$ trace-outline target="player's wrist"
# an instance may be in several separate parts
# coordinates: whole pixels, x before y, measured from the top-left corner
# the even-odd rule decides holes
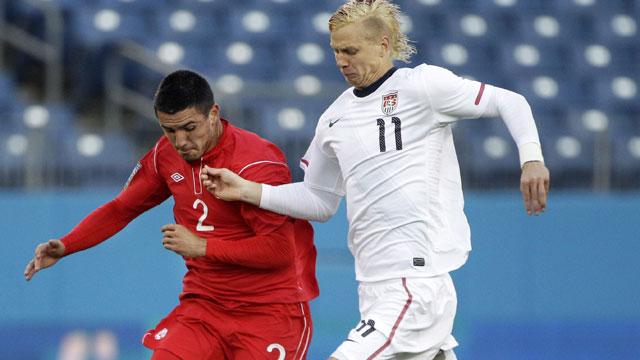
[[[251,204],[259,207],[262,191],[262,184],[261,184],[247,180],[246,179],[244,185],[242,188],[241,197],[243,201]]]
[[[519,155],[521,168],[523,168],[526,163],[533,162],[540,162],[544,164],[544,159],[541,148],[540,143],[531,142],[530,143],[526,143],[519,146]]]

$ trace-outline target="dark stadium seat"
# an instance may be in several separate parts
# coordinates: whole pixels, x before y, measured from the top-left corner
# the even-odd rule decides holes
[[[95,3],[101,7],[112,7],[122,12],[135,11],[153,12],[156,9],[171,6],[172,0],[127,0],[123,1],[103,0],[99,0],[81,1],[75,0],[78,6],[83,6],[81,5]],[[64,0],[69,1],[71,0]]]
[[[500,187],[512,183],[519,172],[519,164],[517,148],[501,120],[495,119],[470,119],[457,122],[454,129],[454,133],[457,137],[456,144],[463,175],[467,181],[484,183],[488,187]]]
[[[507,1],[485,0],[478,0],[473,2],[478,10],[483,12],[490,13],[530,13],[543,11],[547,11],[553,8],[553,0],[523,1]]]
[[[258,133],[279,146],[285,151],[293,177],[298,180],[302,179],[303,173],[299,166],[299,161],[306,151],[310,142],[314,135],[316,126],[319,118],[327,104],[319,104],[311,99],[306,98],[296,98],[282,101],[266,102],[261,102],[253,104],[253,111],[257,113],[261,123]]]
[[[595,16],[608,15],[616,13],[631,13],[634,9],[634,2],[625,0],[601,0],[587,1],[565,0],[556,0],[550,2],[553,6],[553,11],[559,13],[563,13],[580,16],[594,17]]]
[[[638,47],[630,45],[601,43],[594,41],[576,42],[572,44],[571,51],[571,70],[577,74],[590,75],[598,75],[615,71],[620,71],[617,69],[623,69],[632,70],[638,62],[639,56]]]
[[[74,10],[70,25],[76,44],[87,47],[99,47],[107,44],[112,41],[116,41],[136,38],[144,34],[146,29],[145,24],[140,22],[141,14],[129,13],[122,13],[112,7],[86,6]]]
[[[0,113],[5,111],[9,111],[13,106],[12,104],[15,100],[15,96],[13,95],[15,92],[15,86],[12,79],[4,72],[0,71]]]
[[[593,101],[595,92],[590,81],[559,73],[540,72],[539,74],[515,77],[512,88],[511,89],[523,95],[530,103],[533,109],[543,109],[550,110],[560,107],[566,108],[573,106],[587,104]]]
[[[459,75],[521,92],[531,104],[538,123],[549,164],[561,177],[574,171],[590,178],[593,171],[592,152],[599,136],[584,127],[578,115],[592,108],[602,111],[608,117],[613,175],[631,174],[640,167],[628,150],[633,131],[614,126],[621,113],[634,113],[640,100],[640,37],[639,26],[640,6],[630,0],[545,0],[537,1],[479,0],[475,1],[397,0],[406,15],[404,26],[419,51],[409,66],[425,63],[447,67]],[[124,40],[136,41],[169,64],[184,66],[200,72],[216,82],[222,77],[231,82],[222,81],[216,91],[246,104],[230,106],[240,114],[246,110],[246,122],[251,128],[264,129],[270,135],[300,153],[307,144],[303,142],[312,130],[285,130],[272,126],[279,106],[297,98],[302,114],[313,113],[317,117],[326,105],[348,86],[336,68],[327,30],[327,18],[345,1],[265,0],[207,1],[185,0],[50,0],[49,5],[62,7],[65,20],[65,60],[70,103],[86,109],[93,99],[104,96],[102,82],[106,59],[113,55],[114,45]],[[492,126],[463,123],[455,129],[460,152],[470,152],[470,156],[489,156],[483,149],[487,138],[497,134],[507,140],[510,156],[517,156],[509,134]],[[20,114],[27,105],[13,95],[16,91],[8,77],[0,74],[0,112],[9,113],[3,134],[23,131],[27,128]],[[125,85],[150,97],[163,74],[126,61],[124,69]],[[10,21],[40,37],[44,30],[41,11],[21,1],[6,4]],[[23,82],[33,65],[26,55],[18,55],[16,82]],[[505,158],[485,159],[495,171],[512,171]],[[491,176],[484,168],[467,167],[467,171],[480,172],[478,178]],[[55,123],[49,123],[43,132],[57,132]],[[629,115],[623,123],[640,122],[637,117]],[[97,17],[99,10],[110,10]],[[54,105],[50,113],[58,116]],[[20,139],[14,137],[14,143],[20,145]],[[577,143],[581,151],[575,155]]]
[[[543,153],[545,157],[545,164],[553,175],[553,184],[561,188],[568,187],[573,187],[578,188],[591,186],[593,179],[594,149],[594,143],[592,139],[577,137],[569,133],[554,133],[544,137],[542,143]]]
[[[599,105],[605,107],[609,106],[618,107],[637,107],[640,102],[640,76],[632,72],[612,71],[608,73],[595,73],[592,79],[594,88],[595,98],[595,102]]]
[[[296,36],[296,31],[291,31],[291,29],[297,29],[304,25],[305,21],[297,16],[295,10],[290,9],[279,12],[271,12],[260,6],[247,6],[245,7],[234,7],[227,14],[232,37],[235,39],[241,39],[246,41],[259,40],[280,40],[289,39]]]
[[[562,13],[550,11],[542,11],[530,13],[518,13],[517,18],[514,24],[514,31],[521,42],[550,44],[570,46],[572,41],[582,40],[586,37],[585,30],[585,24],[575,17]]]
[[[136,153],[131,140],[118,133],[87,133],[81,134],[74,131],[63,139],[59,156],[61,170],[57,175],[62,183],[77,186],[112,186],[116,184],[124,184],[136,161]]]
[[[340,74],[335,62],[335,58],[332,50],[327,43],[307,42],[291,42],[286,44],[282,49],[282,66],[278,67],[281,79],[287,80],[298,76],[301,74],[307,74],[316,76],[322,81],[334,81],[343,82],[343,78]]]
[[[492,76],[496,74],[495,68],[502,68],[496,53],[497,47],[493,44],[488,42],[476,41],[465,43],[458,42],[454,40],[433,40],[427,42],[418,48],[418,55],[414,61],[416,64],[423,61],[429,64],[444,67],[461,76],[470,76],[479,80],[486,81],[490,81]]]
[[[213,5],[207,6],[202,5],[196,6],[194,1],[189,7],[186,2],[174,7],[167,7],[159,9],[155,18],[155,25],[157,28],[161,39],[167,41],[177,41],[183,43],[193,42],[199,44],[210,42],[229,36],[230,32],[227,16],[224,15],[227,10],[226,7]]]
[[[631,188],[640,186],[640,107],[637,106],[633,107],[625,106],[609,109],[610,117],[611,159],[612,180],[615,186],[627,188]]]
[[[594,39],[600,43],[633,46],[637,48],[640,43],[640,21],[636,14],[624,12],[599,14],[593,19],[594,35]]]
[[[549,44],[543,41],[535,42],[523,42],[518,41],[501,43],[499,52],[502,66],[501,70],[514,77],[549,74],[565,74],[569,66],[567,59],[570,54],[570,50],[567,46],[558,44]]]

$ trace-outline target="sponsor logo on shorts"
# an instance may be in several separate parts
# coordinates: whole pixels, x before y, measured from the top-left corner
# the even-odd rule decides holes
[[[154,336],[154,337],[156,340],[160,340],[164,338],[167,334],[168,333],[168,329],[167,328],[163,328],[163,329],[157,332]]]

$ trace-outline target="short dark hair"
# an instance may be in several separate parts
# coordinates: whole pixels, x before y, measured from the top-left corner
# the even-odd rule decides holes
[[[156,113],[161,112],[169,114],[174,114],[188,108],[193,107],[202,114],[207,115],[214,104],[214,96],[211,87],[205,78],[195,72],[188,70],[178,70],[171,73],[164,78],[160,84],[155,94],[154,103],[154,109]]]

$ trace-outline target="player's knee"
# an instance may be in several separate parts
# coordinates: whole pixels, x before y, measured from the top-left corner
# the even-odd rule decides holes
[[[151,358],[151,360],[182,360],[181,358],[166,350],[162,349],[157,349],[159,350],[155,350]]]

